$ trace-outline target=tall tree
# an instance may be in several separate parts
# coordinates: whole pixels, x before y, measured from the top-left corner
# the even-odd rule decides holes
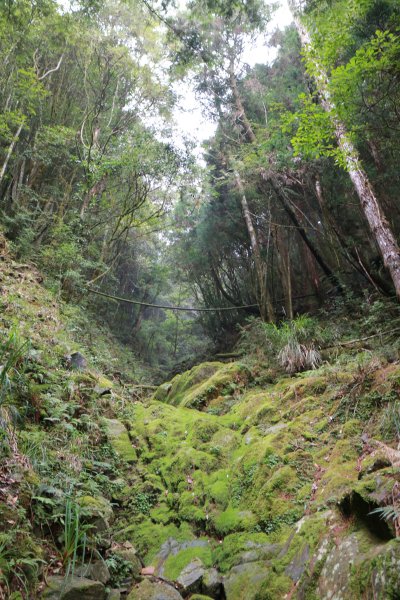
[[[390,273],[397,295],[400,300],[400,248],[386,216],[373,188],[372,184],[362,164],[359,153],[348,132],[345,124],[339,117],[330,89],[328,74],[320,61],[314,48],[309,32],[300,18],[301,13],[298,4],[295,0],[291,0],[290,5],[299,35],[306,52],[307,59],[311,66],[310,71],[313,75],[319,92],[321,104],[325,111],[329,114],[342,159],[360,201],[362,210],[367,220],[381,253],[384,263]]]

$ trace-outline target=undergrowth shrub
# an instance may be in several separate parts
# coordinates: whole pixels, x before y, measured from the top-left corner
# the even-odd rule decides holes
[[[250,319],[246,327],[241,328],[240,348],[247,354],[254,355],[262,360],[266,360],[292,374],[304,370],[317,368],[321,362],[321,356],[318,346],[329,334],[321,329],[316,319],[303,315],[289,321],[285,321],[278,324],[265,323],[258,319]]]

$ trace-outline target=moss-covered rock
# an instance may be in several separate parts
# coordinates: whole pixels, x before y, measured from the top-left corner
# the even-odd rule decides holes
[[[113,510],[109,501],[103,497],[99,496],[95,497],[91,496],[81,496],[76,499],[76,502],[80,509],[81,518],[93,528],[91,532],[100,533],[104,533],[109,529],[111,521],[113,517]]]
[[[228,575],[223,578],[223,584],[226,600],[255,600],[260,590],[263,583],[268,577],[268,568],[264,562],[253,562],[239,565],[232,568]]]
[[[106,596],[106,591],[104,586],[101,582],[95,581],[81,577],[70,577],[66,579],[58,576],[52,576],[47,579],[47,586],[42,595],[42,598],[46,600],[105,600]]]
[[[170,383],[171,387],[167,390],[165,385],[157,390],[154,397],[175,406],[185,406],[189,408],[204,409],[212,399],[217,397],[223,392],[228,393],[235,390],[238,386],[248,381],[250,376],[249,370],[243,365],[239,363],[232,363],[226,364],[217,362],[213,363],[203,363],[184,373],[176,376]]]
[[[126,428],[118,419],[104,419],[107,435],[112,446],[118,455],[124,460],[129,463],[134,463],[137,459],[137,455],[135,450],[133,447]]]
[[[127,600],[182,600],[182,596],[173,586],[161,581],[152,581],[148,579],[145,579],[134,587],[127,597]]]

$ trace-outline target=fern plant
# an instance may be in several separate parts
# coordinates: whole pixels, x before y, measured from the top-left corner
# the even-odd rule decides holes
[[[25,555],[21,555],[21,551],[16,544],[15,533],[0,533],[0,598],[2,589],[6,591],[7,597],[11,597],[11,589],[16,587],[24,591],[25,597],[29,598],[30,584],[30,580],[37,578],[40,563],[45,563],[42,559],[35,557],[28,551]]]

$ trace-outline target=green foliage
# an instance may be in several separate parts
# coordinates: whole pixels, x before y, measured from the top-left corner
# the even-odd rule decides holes
[[[115,587],[121,587],[127,579],[131,576],[133,568],[131,562],[127,561],[121,556],[112,552],[104,561],[108,568],[110,572],[111,580],[111,584]]]
[[[82,523],[80,508],[71,498],[67,498],[65,504],[65,510],[64,514],[61,518],[61,522],[64,527],[61,544],[61,554],[63,566],[66,570],[66,576],[74,574],[75,568],[78,560],[80,557],[83,565],[87,546],[87,534],[91,527],[90,525]]]
[[[256,319],[250,320],[248,326],[241,329],[240,347],[245,351],[251,353],[262,353],[276,364],[283,368],[289,373],[299,372],[308,369],[314,369],[321,363],[321,356],[316,346],[326,335],[320,328],[317,321],[310,317],[303,315],[289,321],[282,322],[278,325],[266,323]]]
[[[10,330],[6,339],[0,343],[0,407],[6,403],[7,399],[11,397],[15,381],[21,376],[21,371],[17,368],[22,365],[22,359],[28,347],[28,342],[22,341],[16,328]]]
[[[201,546],[190,547],[181,551],[174,555],[170,555],[166,560],[164,568],[166,577],[172,581],[177,579],[183,569],[194,559],[200,559],[205,568],[209,568],[213,565],[211,548],[209,544]]]
[[[8,598],[14,597],[11,590],[14,585],[23,590],[24,594],[28,597],[31,589],[33,589],[37,579],[40,565],[45,561],[34,555],[34,551],[30,546],[29,540],[25,539],[23,534],[18,537],[19,532],[15,531],[11,533],[0,533],[0,590],[5,588]],[[24,541],[26,544],[24,548]]]

